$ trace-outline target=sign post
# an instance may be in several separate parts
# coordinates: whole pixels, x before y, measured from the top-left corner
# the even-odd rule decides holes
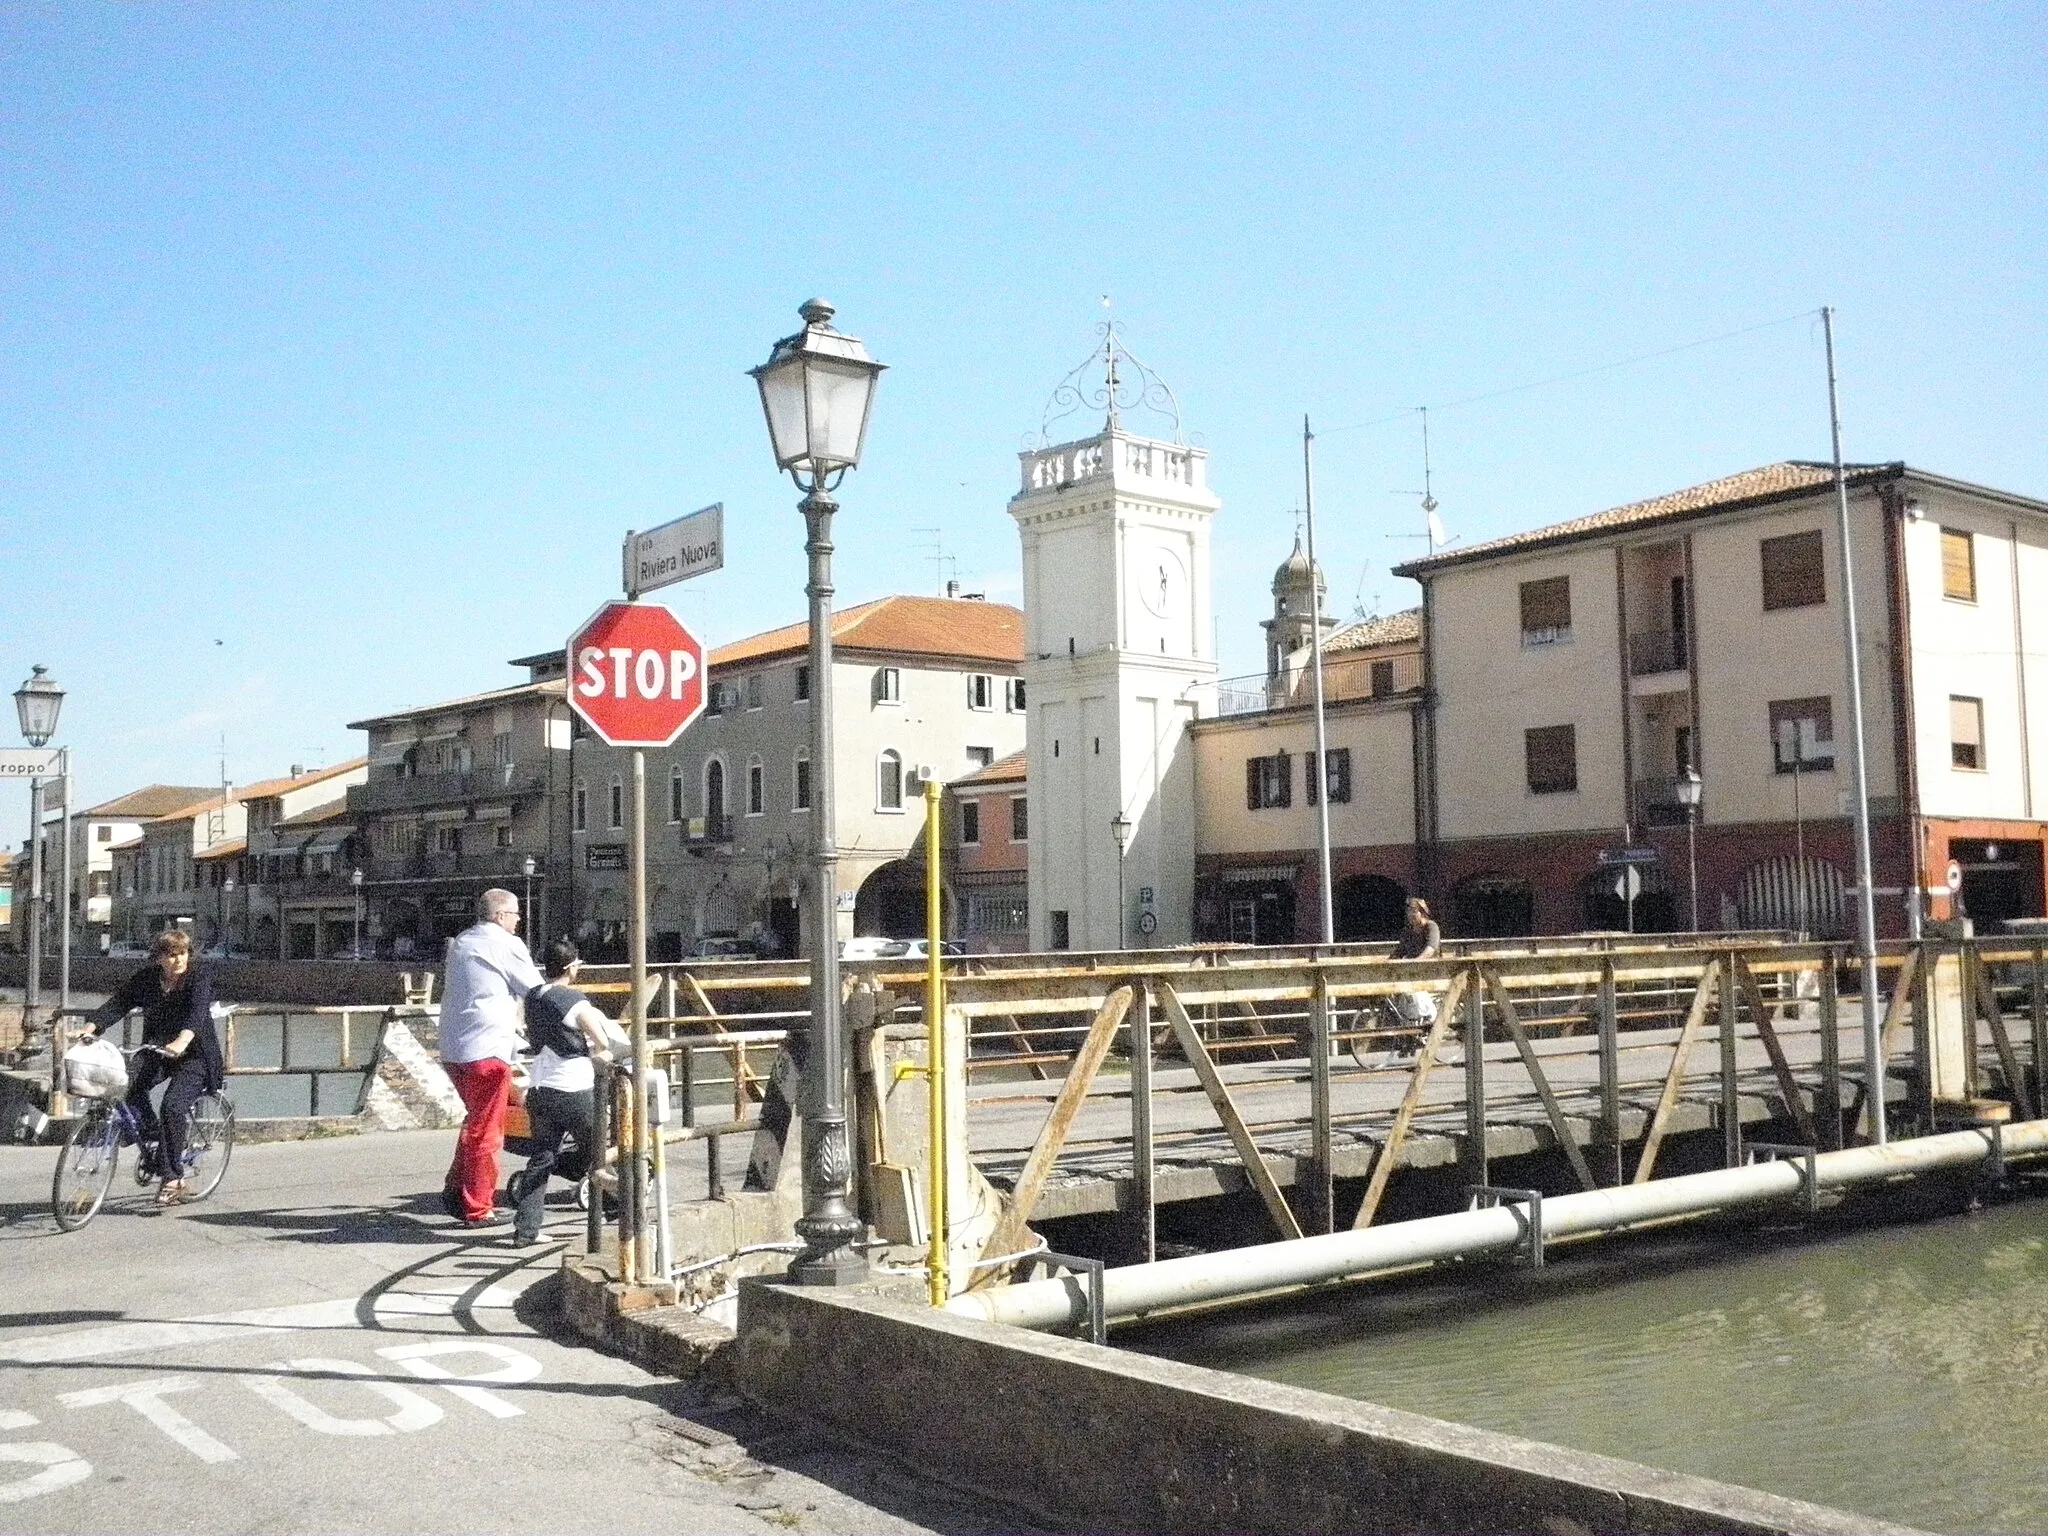
[[[646,1008],[646,923],[645,749],[666,747],[704,711],[705,661],[702,644],[663,606],[615,600],[604,603],[570,638],[566,651],[568,701],[607,745],[632,748],[628,854],[632,1061],[627,1099],[619,1128],[623,1154],[620,1185],[620,1279],[629,1283],[653,1279],[654,1254],[645,1239],[654,1224],[642,1206],[649,1166],[649,1122]]]

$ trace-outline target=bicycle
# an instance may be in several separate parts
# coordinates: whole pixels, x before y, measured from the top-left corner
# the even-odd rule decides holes
[[[52,1214],[61,1231],[78,1231],[97,1214],[113,1185],[122,1146],[137,1146],[141,1151],[134,1171],[137,1185],[145,1187],[157,1176],[151,1164],[158,1142],[144,1138],[137,1112],[122,1098],[93,1099],[71,1125],[60,1151],[52,1186]],[[208,1091],[195,1100],[187,1119],[185,1146],[179,1175],[186,1185],[186,1201],[204,1200],[216,1189],[228,1166],[234,1145],[235,1115],[232,1103],[221,1091]],[[160,1050],[155,1046],[143,1046],[131,1055]]]

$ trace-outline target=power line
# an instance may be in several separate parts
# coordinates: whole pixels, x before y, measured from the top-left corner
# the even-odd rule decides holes
[[[1326,429],[1319,436],[1364,429],[1397,421],[1423,410],[1447,410],[1574,381],[1726,341],[1812,317],[1819,311],[1811,309],[1756,324],[1559,375],[1423,406],[1405,407],[1383,416],[1360,422]]]

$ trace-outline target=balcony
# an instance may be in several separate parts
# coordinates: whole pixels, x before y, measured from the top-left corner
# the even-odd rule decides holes
[[[367,814],[387,813],[440,805],[476,803],[544,795],[547,788],[546,775],[514,764],[457,773],[432,774],[408,778],[385,774],[349,791],[350,801]]]
[[[730,815],[712,815],[685,819],[678,827],[681,847],[689,851],[710,851],[732,843],[736,834],[736,818]]]
[[[1323,668],[1325,703],[1332,704],[1418,691],[1421,683],[1419,653],[1394,656],[1327,656]],[[1293,675],[1274,678],[1262,673],[1220,680],[1217,695],[1217,714],[1224,717],[1313,705],[1314,695],[1313,673],[1305,666]]]
[[[1683,827],[1687,821],[1687,813],[1677,800],[1676,791],[1677,777],[1668,775],[1637,778],[1634,788],[1634,819],[1653,827]]]
[[[1631,677],[1642,677],[1683,670],[1689,665],[1684,632],[1668,630],[1652,630],[1629,635],[1629,672]]]
[[[486,879],[507,881],[524,880],[526,859],[534,858],[534,878],[541,879],[547,874],[547,860],[519,849],[494,849],[471,852],[420,851],[409,855],[372,858],[364,869],[366,884],[443,879]]]

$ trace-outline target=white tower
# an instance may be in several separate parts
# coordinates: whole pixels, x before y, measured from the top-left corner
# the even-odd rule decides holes
[[[1206,485],[1206,453],[1183,444],[1172,393],[1124,348],[1113,325],[1103,325],[1104,346],[1061,385],[1048,408],[1104,409],[1104,428],[1094,437],[1023,451],[1021,489],[1008,505],[1022,542],[1029,805],[1029,903],[1032,948],[1112,949],[1118,945],[1120,873],[1124,941],[1131,947],[1187,943],[1191,937],[1194,872],[1194,781],[1188,723],[1212,711],[1217,667],[1212,645],[1210,523],[1221,503]],[[1125,432],[1120,413],[1143,405],[1172,421],[1172,441]],[[1121,816],[1130,829],[1121,862],[1114,825]],[[1076,382],[1100,367],[1102,383]],[[1124,367],[1140,375],[1134,386],[1119,376]]]

